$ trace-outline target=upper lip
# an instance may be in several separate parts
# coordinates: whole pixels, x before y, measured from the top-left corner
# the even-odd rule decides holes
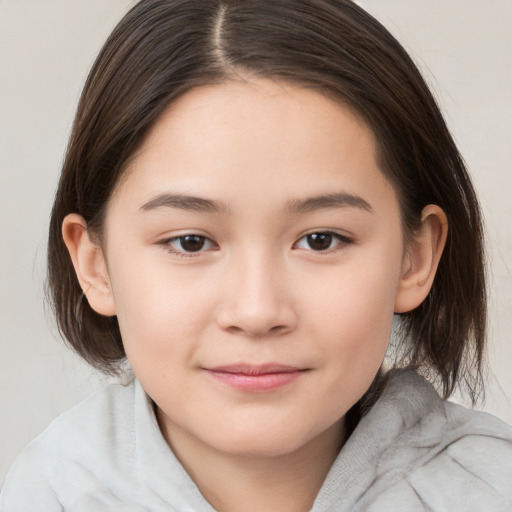
[[[227,373],[253,376],[269,374],[289,373],[307,370],[303,368],[275,363],[268,363],[259,365],[241,364],[226,365],[206,368],[205,369],[212,372]]]

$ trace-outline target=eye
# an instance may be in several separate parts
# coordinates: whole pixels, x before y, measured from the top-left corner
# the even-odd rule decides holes
[[[315,232],[304,236],[297,241],[294,248],[310,250],[317,252],[330,252],[344,245],[352,243],[352,241],[348,238],[339,234],[331,232]]]
[[[213,241],[206,236],[194,234],[180,236],[165,240],[161,243],[173,253],[182,256],[190,256],[196,253],[203,252],[206,250],[216,249],[217,247]]]

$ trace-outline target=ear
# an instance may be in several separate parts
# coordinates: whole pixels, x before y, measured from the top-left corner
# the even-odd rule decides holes
[[[62,235],[66,246],[68,250],[80,285],[92,309],[101,315],[112,316],[116,314],[114,298],[111,288],[105,259],[101,247],[93,238],[87,228],[87,224],[83,217],[77,214],[70,214],[65,217],[62,227]]]
[[[442,209],[435,205],[427,205],[422,212],[422,224],[420,229],[406,248],[400,280],[395,301],[395,313],[404,313],[412,310],[419,306],[426,298],[431,288],[446,241],[448,230],[448,224],[446,215]]]

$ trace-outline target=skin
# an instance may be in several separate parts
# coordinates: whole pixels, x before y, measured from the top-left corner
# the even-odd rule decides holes
[[[205,497],[218,511],[308,510],[344,440],[343,415],[367,390],[380,366],[387,347],[394,313],[411,310],[421,303],[429,291],[446,237],[446,218],[440,208],[430,205],[423,212],[423,226],[412,244],[405,248],[396,193],[377,166],[374,135],[353,113],[314,91],[264,79],[194,89],[171,105],[158,120],[115,191],[108,205],[103,243],[98,245],[81,217],[72,213],[64,222],[63,235],[89,303],[99,313],[118,317],[127,356],[144,389],[157,405],[157,417],[164,436]],[[232,387],[210,370],[228,365],[270,364],[294,368],[297,377],[277,388],[250,390]],[[185,195],[210,201],[188,200]]]

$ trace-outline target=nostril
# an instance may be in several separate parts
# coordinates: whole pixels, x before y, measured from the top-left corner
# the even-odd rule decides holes
[[[239,327],[235,326],[230,326],[225,329],[228,333],[240,335],[244,333],[244,330]]]
[[[285,325],[278,325],[273,327],[269,330],[269,334],[274,334],[274,335],[283,333],[284,332],[288,329],[287,328]]]
[[[215,311],[217,325],[223,330],[235,335],[257,338],[266,338],[270,336],[280,336],[287,332],[294,329],[297,323],[297,316],[289,303],[284,301],[279,304],[269,304],[269,302],[261,300],[257,304],[253,303],[244,303],[241,301],[234,301],[223,305]]]
[[[268,329],[252,329],[248,327],[243,328],[233,325],[224,329],[229,333],[241,336],[248,336],[254,338],[264,338],[272,336],[278,336],[283,334],[289,329],[284,325],[279,325],[273,326]]]

